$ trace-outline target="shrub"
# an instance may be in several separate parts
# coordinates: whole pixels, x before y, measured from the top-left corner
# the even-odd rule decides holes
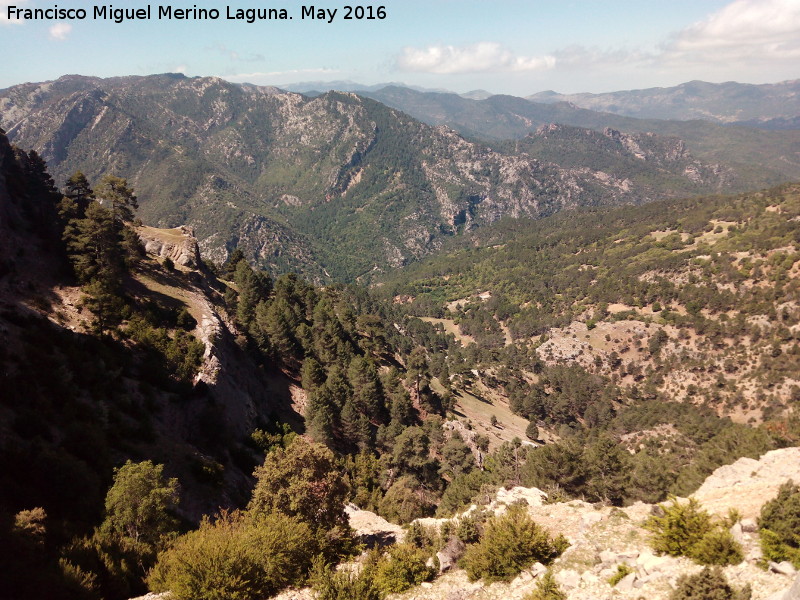
[[[343,555],[352,551],[354,543],[353,533],[344,510],[344,505],[348,490],[339,466],[332,452],[323,445],[311,442],[297,436],[287,448],[275,448],[266,456],[263,465],[255,470],[256,483],[248,508],[252,513],[263,514],[279,512],[307,523],[315,533],[317,540],[317,548],[331,558]]]
[[[415,519],[432,515],[435,508],[422,487],[413,476],[405,475],[393,483],[379,503],[379,514],[391,521],[402,524],[411,522]]]
[[[673,497],[671,506],[660,505],[665,515],[650,517],[645,527],[653,533],[651,543],[654,549],[658,552],[676,556],[689,556],[693,547],[713,528],[711,517],[707,512],[701,509],[697,500],[691,497],[687,503],[679,503],[677,499]]]
[[[471,580],[483,578],[489,581],[510,580],[535,561],[549,564],[565,550],[568,544],[563,536],[551,540],[547,531],[534,522],[523,506],[511,506],[504,515],[490,519],[479,542],[468,547],[461,562]]]
[[[616,585],[623,579],[628,575],[634,572],[632,568],[626,564],[619,564],[616,571],[609,579],[609,583],[612,587]]]
[[[669,600],[749,600],[751,596],[751,589],[748,585],[740,589],[735,589],[730,586],[720,568],[721,567],[706,567],[696,575],[683,575],[679,578],[677,587],[671,596]]]
[[[777,497],[763,505],[759,520],[759,525],[761,536],[761,544],[765,560],[773,560],[779,562],[783,560],[790,560],[796,567],[800,568],[800,488],[790,481],[780,487]]]
[[[106,532],[122,535],[135,541],[156,546],[162,535],[172,532],[176,527],[176,521],[170,514],[178,505],[178,483],[176,478],[166,479],[163,475],[163,465],[156,465],[149,461],[134,463],[129,460],[114,472],[114,483],[107,493],[105,503],[106,517],[101,529]]]
[[[552,574],[552,571],[549,570],[537,581],[535,590],[524,599],[527,600],[567,600],[567,595],[561,590]]]
[[[794,548],[783,542],[778,534],[768,529],[761,529],[760,532],[761,537],[760,542],[764,563],[789,561],[794,565],[800,565],[800,549]]]
[[[178,538],[169,549],[161,553],[148,579],[148,584],[153,591],[170,591],[176,600],[254,600],[270,596],[289,585],[301,583],[310,566],[314,543],[312,531],[309,526],[298,519],[278,513],[251,515],[236,513],[223,513],[214,523],[205,517],[199,529]]]
[[[418,548],[425,550],[432,550],[440,545],[440,533],[436,527],[428,527],[421,524],[417,521],[413,521],[407,528],[405,539],[406,542]]]
[[[465,543],[475,543],[479,541],[483,530],[483,524],[485,520],[485,513],[482,511],[473,511],[473,512],[461,518],[458,522],[456,530],[456,535],[461,542]]]
[[[437,570],[426,565],[429,555],[422,550],[410,544],[400,544],[392,546],[387,554],[379,559],[372,565],[366,569],[366,573],[374,577],[375,584],[383,593],[397,593],[402,592],[434,577]]]
[[[360,573],[356,573],[349,571],[338,571],[318,559],[313,566],[311,577],[312,587],[316,593],[316,600],[379,600],[383,599],[383,594],[375,583],[371,573],[365,570]]]
[[[680,503],[674,497],[670,506],[661,506],[664,516],[652,516],[645,525],[653,533],[651,544],[657,552],[678,556],[686,556],[703,565],[724,565],[740,563],[744,559],[741,545],[733,539],[725,521],[715,523],[710,514],[701,508],[698,502],[692,497],[685,503]]]
[[[691,550],[689,557],[704,565],[718,565],[722,566],[742,563],[744,559],[742,547],[733,537],[729,530],[720,525],[705,534],[701,539]]]

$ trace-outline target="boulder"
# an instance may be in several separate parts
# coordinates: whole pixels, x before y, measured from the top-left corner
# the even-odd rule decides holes
[[[604,550],[599,553],[600,562],[605,565],[617,563],[618,561],[618,557],[616,553],[609,550]]]
[[[558,572],[555,576],[556,581],[565,589],[573,589],[579,587],[581,580],[581,575],[576,571],[572,569],[565,569]]]
[[[735,541],[743,545],[745,541],[742,524],[741,522],[737,522],[730,528],[730,532]]]
[[[790,587],[785,590],[776,593],[768,597],[766,600],[800,600],[800,574]]]
[[[537,562],[529,569],[533,577],[537,577],[547,572],[548,568],[539,562]]]
[[[791,562],[784,561],[779,563],[771,562],[769,564],[769,570],[775,573],[787,575],[795,575],[797,571]]]
[[[615,589],[621,592],[629,592],[633,590],[637,577],[635,573],[630,573],[617,583]]]
[[[756,519],[750,518],[745,518],[740,521],[741,528],[743,532],[749,533],[753,533],[758,530],[757,523]]]
[[[650,552],[642,552],[636,560],[636,565],[644,574],[651,575],[661,569],[671,559],[666,556],[658,556]]]

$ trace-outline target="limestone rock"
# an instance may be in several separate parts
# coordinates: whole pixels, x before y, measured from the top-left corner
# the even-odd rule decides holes
[[[581,575],[576,571],[572,569],[564,569],[556,574],[555,579],[564,589],[573,589],[579,587],[581,580]]]
[[[200,254],[197,241],[191,228],[183,226],[172,229],[162,229],[145,226],[137,228],[137,233],[147,253],[162,258],[168,258],[176,264],[191,268],[197,268],[200,264]]]
[[[751,518],[747,518],[740,521],[741,528],[743,532],[750,533],[756,532],[758,528],[756,519]]]
[[[623,592],[628,592],[633,590],[637,577],[635,573],[630,573],[617,583],[615,587],[618,591]]]
[[[795,575],[797,571],[794,566],[789,561],[783,561],[779,563],[771,562],[769,564],[769,570],[775,573],[786,575]]]
[[[708,510],[719,515],[725,515],[729,508],[736,508],[744,518],[752,520],[757,517],[763,504],[776,496],[780,486],[788,480],[800,481],[800,446],[770,451],[757,460],[749,458],[741,458],[732,464],[720,467],[713,472],[693,495]]]

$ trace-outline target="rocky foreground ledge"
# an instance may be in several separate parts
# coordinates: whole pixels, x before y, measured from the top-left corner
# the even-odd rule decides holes
[[[527,503],[530,515],[553,534],[562,533],[570,540],[571,546],[552,566],[556,579],[570,600],[638,600],[667,600],[681,575],[699,572],[703,568],[685,557],[657,556],[648,543],[650,534],[642,527],[654,509],[654,505],[639,503],[624,508],[600,507],[579,501],[546,504],[546,494],[534,488],[515,488],[500,491],[488,508],[497,515],[504,512],[507,506],[521,500]],[[758,460],[743,458],[730,465],[718,468],[694,495],[709,512],[723,516],[733,507],[744,517],[731,531],[744,547],[745,560],[738,565],[725,567],[723,571],[732,586],[752,585],[752,600],[800,600],[800,581],[788,592],[797,575],[791,565],[783,564],[766,571],[757,565],[761,555],[756,520],[762,505],[776,496],[780,485],[791,479],[800,483],[800,447],[770,451]],[[537,577],[546,569],[537,564],[509,583],[469,582],[465,571],[455,568],[444,573],[433,582],[391,598],[410,600],[520,600],[535,589]],[[608,581],[621,563],[628,565],[634,571],[613,587]],[[280,600],[306,600],[314,597],[304,591],[283,593]],[[440,524],[444,520],[422,519],[424,525]],[[364,515],[357,518],[364,523]]]
[[[695,574],[703,568],[687,558],[655,555],[648,542],[650,533],[642,526],[655,509],[655,505],[639,503],[623,508],[605,507],[578,501],[547,504],[547,495],[539,489],[519,487],[500,491],[486,509],[495,514],[502,514],[511,503],[527,503],[529,515],[553,534],[563,533],[572,544],[552,565],[554,576],[570,600],[668,600],[681,574]],[[789,563],[773,564],[766,570],[758,566],[761,555],[756,519],[762,505],[776,496],[779,486],[789,480],[800,482],[800,447],[770,451],[758,460],[743,458],[730,465],[720,467],[707,479],[694,496],[707,511],[726,516],[728,509],[736,508],[744,518],[732,528],[733,536],[743,545],[745,559],[741,564],[722,568],[731,585],[739,587],[749,584],[752,589],[752,600],[800,600],[800,577]],[[470,582],[465,571],[456,567],[443,556],[438,556],[443,572],[435,580],[403,593],[388,596],[393,600],[521,600],[535,589],[537,578],[547,570],[538,562],[509,583]],[[352,526],[366,538],[401,539],[404,531],[374,514],[351,506],[348,510]],[[275,600],[314,600],[314,593],[309,589],[283,591]],[[613,587],[608,581],[623,563],[633,571]],[[420,523],[427,526],[440,525],[448,519],[421,519]],[[151,595],[135,600],[168,600],[168,595]],[[454,519],[474,510],[474,506]]]

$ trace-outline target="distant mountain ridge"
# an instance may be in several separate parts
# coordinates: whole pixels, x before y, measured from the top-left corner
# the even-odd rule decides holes
[[[678,120],[703,120],[719,124],[739,124],[766,129],[800,129],[800,78],[771,84],[750,84],[734,82],[714,83],[696,80],[669,87],[659,87],[599,93],[579,93],[565,94],[550,90],[538,92],[524,98],[538,104],[569,103],[575,107],[640,119]],[[380,95],[398,92],[395,88],[411,90],[415,92],[441,94],[460,97],[469,100],[483,101],[496,96],[509,96],[480,89],[460,94],[444,89],[433,89],[394,82],[366,85],[350,81],[315,81],[279,86],[288,91],[317,94],[326,91],[345,91]]]
[[[800,114],[800,78],[779,83],[758,85],[727,82],[718,84],[699,81],[693,81],[666,88],[661,87],[596,94],[587,93],[563,94],[551,91],[540,92],[527,97],[531,101],[542,103],[569,102],[581,108],[607,112],[636,118],[686,120],[700,119],[722,124],[741,123],[768,128],[797,128],[797,119]],[[779,122],[783,123],[783,127],[778,127]]]
[[[93,180],[112,172],[130,179],[140,198],[140,216],[146,223],[164,227],[193,226],[204,255],[220,263],[238,246],[255,262],[274,271],[298,270],[314,281],[351,280],[401,266],[436,251],[447,238],[506,217],[537,217],[580,206],[643,202],[680,195],[753,188],[772,177],[782,182],[788,176],[759,169],[756,178],[714,161],[701,160],[678,139],[653,135],[639,138],[646,160],[621,149],[628,137],[603,137],[603,145],[592,144],[590,135],[575,135],[571,167],[559,166],[556,146],[545,160],[544,139],[534,152],[502,144],[495,147],[466,139],[445,127],[431,127],[376,101],[349,93],[331,92],[312,98],[267,87],[232,84],[218,78],[192,78],[170,74],[104,79],[67,76],[52,82],[20,85],[0,92],[0,123],[15,144],[41,152],[59,183],[78,168]],[[632,160],[650,176],[646,186],[613,174],[619,163]],[[497,96],[481,102],[459,99],[477,106],[536,106],[526,100]],[[606,152],[603,170],[581,164],[578,155],[591,156]],[[599,128],[605,116],[585,111]],[[550,113],[546,122],[559,121],[558,113]],[[431,96],[404,89],[404,95]]]

